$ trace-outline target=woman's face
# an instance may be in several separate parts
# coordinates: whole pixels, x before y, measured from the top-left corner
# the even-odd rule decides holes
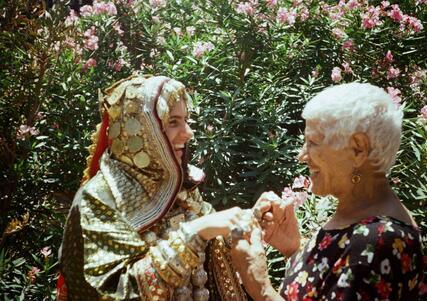
[[[170,113],[168,123],[165,129],[165,132],[173,148],[175,156],[180,164],[182,163],[182,158],[184,154],[185,149],[185,145],[193,136],[193,132],[187,122],[188,114],[186,105],[185,101],[178,101],[173,107]]]
[[[307,121],[305,131],[305,143],[299,155],[300,162],[308,164],[312,184],[311,191],[315,194],[321,196],[332,195],[339,198],[342,195],[350,192],[352,188],[351,177],[354,170],[353,165],[353,161],[351,156],[352,152],[351,148],[347,146],[341,149],[337,150],[331,147],[331,145],[324,143],[324,136],[319,130],[318,122]]]

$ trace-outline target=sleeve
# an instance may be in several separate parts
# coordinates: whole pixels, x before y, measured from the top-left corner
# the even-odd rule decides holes
[[[350,251],[344,259],[340,258],[332,268],[332,272],[337,272],[337,280],[328,293],[325,299],[348,300],[418,300],[418,285],[422,278],[422,257],[420,244],[416,239],[415,234],[404,230],[400,227],[395,227],[390,223],[387,230],[387,223],[381,224],[376,223],[367,227],[358,234],[353,233],[349,247]]]
[[[206,243],[196,234],[192,234],[184,222],[178,230],[169,232],[169,240],[157,239],[152,231],[148,231],[141,236],[124,220],[118,211],[113,209],[94,197],[87,194],[83,194],[80,210],[84,253],[84,274],[86,281],[98,291],[102,296],[114,298],[116,300],[169,300],[175,287],[181,286],[191,272],[199,263],[199,252],[203,251]]]

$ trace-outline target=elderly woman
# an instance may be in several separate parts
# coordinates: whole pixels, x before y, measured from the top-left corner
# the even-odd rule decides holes
[[[204,176],[200,170],[187,164],[185,147],[194,134],[187,123],[189,99],[182,83],[163,76],[149,77],[135,76],[118,82],[106,90],[101,99],[102,122],[94,138],[94,145],[90,147],[89,167],[86,171],[86,181],[76,195],[66,223],[60,254],[61,277],[58,282],[58,300],[186,300],[247,300],[229,260],[229,253],[221,239],[215,239],[220,235],[226,236],[241,217],[242,209],[236,208],[214,213],[210,204],[203,201],[196,187]]]
[[[290,256],[290,266],[278,293],[273,289],[267,276],[266,259],[261,240],[261,231],[253,231],[250,240],[238,240],[232,253],[233,261],[250,295],[257,300],[416,300],[418,296],[418,286],[422,279],[422,255],[419,229],[390,186],[386,175],[394,163],[400,142],[402,113],[383,90],[370,84],[352,83],[332,87],[324,90],[307,103],[302,115],[306,121],[305,143],[299,156],[301,162],[307,164],[310,171],[311,191],[319,196],[332,195],[338,199],[337,208],[331,217],[303,248],[298,250],[300,236],[292,205],[283,202],[271,192],[263,194],[255,206],[254,213],[259,217],[264,233],[263,239],[275,247],[286,256]]]

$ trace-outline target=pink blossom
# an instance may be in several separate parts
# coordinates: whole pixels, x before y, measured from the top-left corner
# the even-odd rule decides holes
[[[387,92],[390,96],[392,98],[393,102],[396,106],[397,107],[399,107],[401,102],[401,91],[399,89],[392,87],[387,87]]]
[[[37,276],[37,275],[40,271],[40,269],[34,266],[33,266],[31,270],[29,272],[28,270],[27,276],[29,280],[31,283],[35,283]]]
[[[292,4],[293,7],[297,7],[302,4],[303,0],[294,0]]]
[[[97,61],[93,58],[89,58],[83,66],[83,70],[85,70],[85,71],[91,67],[96,67],[97,65]]]
[[[88,5],[85,5],[80,8],[80,15],[84,17],[87,17],[92,15],[93,14],[93,10],[92,6]]]
[[[427,70],[423,70],[419,67],[416,67],[414,72],[410,74],[409,75],[409,82],[411,87],[416,87],[423,83],[423,82],[427,77]]]
[[[398,77],[400,73],[400,70],[397,68],[392,67],[394,66],[390,66],[387,72],[387,79],[390,80],[388,79],[393,79]]]
[[[332,30],[332,34],[335,38],[339,40],[340,39],[341,39],[345,36],[345,32],[342,29],[338,28],[333,28]]]
[[[409,28],[409,30],[412,30],[417,33],[418,32],[420,32],[423,28],[423,26],[420,20],[414,17],[410,16],[404,15],[403,19],[401,23],[401,30],[405,29],[404,28],[404,25],[407,25]]]
[[[378,25],[380,25],[382,24],[380,20],[379,19],[381,11],[380,8],[371,6],[367,9],[369,10],[365,13],[361,14],[362,20],[362,26],[366,29],[371,29]]]
[[[331,76],[332,81],[337,82],[338,82],[342,80],[341,69],[339,67],[335,67],[332,69]]]
[[[311,75],[313,78],[317,78],[319,75],[319,71],[317,69],[313,69],[315,70],[312,70]]]
[[[106,2],[99,2],[95,1],[93,5],[93,10],[94,14],[101,14],[105,13],[108,15],[116,15],[117,13],[117,9],[114,3],[110,2],[104,3]]]
[[[385,61],[389,63],[393,62],[394,60],[393,56],[390,50],[388,50],[385,57]]]
[[[293,180],[292,189],[302,188],[307,189],[309,187],[310,183],[309,179],[301,175],[297,177]]]
[[[64,22],[66,26],[69,26],[73,24],[79,19],[76,13],[73,9],[71,9],[69,14],[65,20],[65,22]]]
[[[292,203],[297,207],[302,205],[308,198],[308,195],[306,191],[299,192],[295,192],[289,187],[285,187],[283,191],[282,192],[282,199],[287,202]]]
[[[381,7],[383,10],[390,6],[390,2],[388,1],[382,1],[381,3]]]
[[[397,4],[394,4],[390,7],[393,8],[389,11],[388,11],[387,15],[396,22],[401,22],[399,21],[403,20],[403,16],[404,16],[402,12]]]
[[[114,63],[113,68],[116,72],[120,72],[123,66],[128,64],[126,62],[123,58],[120,58]]]
[[[119,22],[115,22],[117,23],[114,23],[113,28],[118,34],[118,35],[122,36],[124,33],[124,32],[121,28],[121,24]]]
[[[252,3],[248,2],[241,2],[237,5],[236,12],[240,14],[244,14],[249,16],[253,16],[255,12],[255,9]]]
[[[359,5],[358,0],[350,0],[349,2],[348,0],[347,7],[351,10],[358,7]]]
[[[84,47],[89,50],[94,50],[98,49],[98,43],[99,39],[96,35],[96,30],[94,26],[90,27],[92,28],[87,29],[84,33],[85,40],[84,43]]]
[[[344,69],[344,73],[349,74],[354,74],[352,68],[350,67],[350,63],[346,62],[345,62],[343,63],[342,64],[342,65]]]
[[[354,50],[354,46],[353,41],[352,39],[349,39],[345,41],[342,46],[342,49],[345,50],[353,51]]]
[[[52,251],[50,247],[48,246],[45,247],[40,250],[40,253],[45,257],[47,257],[51,255]]]
[[[303,22],[308,19],[310,15],[309,12],[308,8],[304,6],[300,8],[299,17],[302,22]]]
[[[274,8],[277,4],[277,0],[267,0],[265,1],[267,6],[267,7],[272,8]]]
[[[421,4],[427,4],[427,0],[416,0],[416,6],[420,5]]]
[[[280,23],[287,23],[292,26],[295,23],[296,19],[296,11],[293,9],[289,11],[287,8],[280,7],[277,13],[277,19],[278,19]]]
[[[190,26],[186,27],[186,32],[190,37],[194,35],[195,31],[196,28],[193,26]]]
[[[202,57],[205,53],[211,51],[213,48],[214,50],[214,45],[210,42],[197,42],[194,47],[193,49],[193,53],[191,54],[197,58],[198,58]]]
[[[38,112],[36,115],[35,119],[38,121],[39,120],[43,119],[45,116],[43,112]]]
[[[420,111],[420,115],[422,118],[427,119],[427,105],[425,105]]]
[[[164,0],[150,0],[149,2],[151,7],[154,9],[161,8],[166,6],[166,1]]]
[[[35,126],[31,127],[27,125],[20,125],[16,135],[17,139],[21,140],[25,140],[27,137],[32,136],[36,136],[39,134],[39,130],[34,127]]]

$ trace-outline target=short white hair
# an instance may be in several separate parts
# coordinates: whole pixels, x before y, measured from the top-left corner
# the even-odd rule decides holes
[[[360,132],[364,133],[368,136],[370,144],[369,162],[381,172],[387,173],[393,165],[400,145],[402,121],[403,114],[401,109],[397,108],[392,99],[384,90],[376,86],[366,83],[355,83],[342,84],[330,87],[322,91],[309,101],[302,112],[302,117],[307,121],[314,121],[319,123],[319,129],[325,137],[325,142],[330,144],[334,149],[339,149],[347,145],[351,136],[356,133]]]

